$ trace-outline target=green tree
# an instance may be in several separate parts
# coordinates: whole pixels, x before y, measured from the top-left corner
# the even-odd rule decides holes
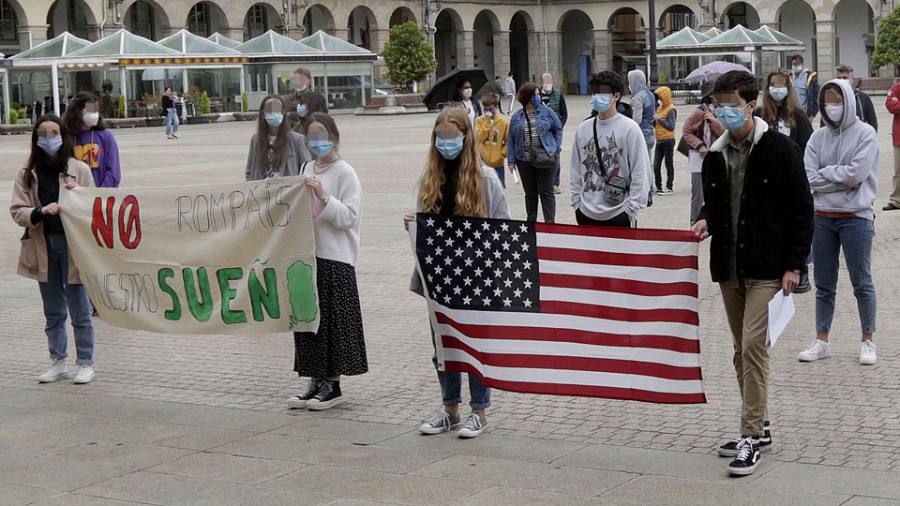
[[[900,7],[898,7],[882,19],[879,26],[875,49],[872,55],[871,64],[875,68],[893,64],[900,64],[900,12]]]
[[[434,47],[426,41],[415,22],[410,21],[404,24],[393,27],[390,31],[389,39],[381,54],[389,71],[384,77],[407,90],[411,88],[413,82],[423,79],[428,74],[437,68],[438,63],[434,56]]]
[[[247,91],[243,91],[241,95],[242,112],[249,112],[249,95]]]
[[[205,90],[201,95],[200,102],[200,108],[201,114],[208,114],[211,112],[209,99],[208,94]]]
[[[118,102],[118,114],[119,118],[125,118],[127,111],[127,105],[126,100],[124,95],[120,94]]]

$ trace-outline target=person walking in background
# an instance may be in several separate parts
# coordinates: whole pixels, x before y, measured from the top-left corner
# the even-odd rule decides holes
[[[682,130],[682,137],[692,150],[689,154],[689,168],[691,176],[691,226],[697,221],[703,204],[703,193],[701,172],[702,160],[709,154],[709,149],[718,138],[725,132],[725,128],[715,115],[715,106],[713,102],[713,82],[705,82],[701,89],[701,105],[688,116],[684,123]]]
[[[884,211],[900,210],[900,83],[895,83],[890,89],[886,99],[886,107],[893,116],[892,125],[893,154],[894,172],[892,183],[892,191],[889,197],[889,202],[881,209]]]
[[[178,138],[177,134],[179,123],[176,106],[175,105],[175,99],[171,87],[165,89],[164,95],[162,97],[162,108],[166,115],[166,135],[168,139],[176,139]]]
[[[479,152],[484,163],[489,167],[495,169],[504,188],[506,188],[505,182],[504,163],[508,155],[508,144],[509,122],[499,115],[499,97],[489,93],[482,97],[482,106],[485,114],[476,118],[475,127]]]
[[[497,97],[497,107],[499,112],[503,115],[502,106],[502,98],[504,95],[504,89],[499,75],[497,75],[494,80],[491,84],[490,92]]]
[[[513,73],[510,71],[507,76],[504,83],[505,87],[505,94],[509,101],[509,105],[508,107],[507,114],[513,114],[513,106],[515,99],[517,89],[515,81],[513,77]]]
[[[295,332],[295,370],[300,377],[309,377],[307,391],[288,400],[289,408],[306,408],[313,411],[328,409],[343,402],[340,380],[342,375],[361,375],[368,371],[366,351],[355,266],[359,253],[362,200],[362,189],[355,170],[339,156],[340,135],[332,116],[317,111],[310,116],[306,140],[309,149],[316,157],[316,161],[304,163],[300,172],[308,176],[305,183],[313,193],[313,211],[316,248],[316,284],[319,301],[320,321],[317,332]]]
[[[575,210],[578,225],[593,225],[631,227],[636,226],[639,209],[646,206],[650,187],[648,170],[649,162],[645,139],[639,126],[629,118],[618,113],[616,105],[625,91],[625,83],[619,74],[611,71],[604,71],[591,76],[589,84],[592,95],[591,105],[598,115],[583,122],[578,126],[573,147],[570,170],[571,205]]]
[[[874,201],[877,195],[879,148],[875,129],[858,119],[855,109],[857,105],[850,82],[843,79],[834,79],[821,88],[820,99],[825,105],[822,113],[827,127],[818,129],[811,137],[805,153],[805,168],[815,202],[815,230],[813,252],[815,267],[814,276],[816,288],[816,339],[797,356],[800,361],[808,362],[831,357],[829,334],[834,314],[840,251],[843,250],[847,268],[856,298],[862,333],[859,364],[872,366],[876,361],[876,348],[873,340],[876,318],[876,296],[871,273],[871,253],[874,234]]]
[[[654,164],[655,185],[657,194],[664,195],[669,195],[673,193],[674,172],[674,161],[675,137],[674,132],[677,115],[676,109],[672,102],[672,93],[668,87],[662,86],[656,89],[656,95],[661,98],[662,104],[656,110],[655,119],[655,128],[656,146]],[[662,187],[661,167],[664,158],[667,170],[666,187]]]
[[[538,87],[533,83],[525,83],[519,90],[517,97],[522,109],[516,112],[511,119],[508,137],[508,162],[510,170],[517,170],[525,192],[526,213],[528,221],[536,221],[538,201],[540,199],[544,220],[547,224],[555,222],[556,206],[556,198],[553,189],[555,158],[561,150],[562,134],[562,127],[559,117],[549,108],[542,103]]]
[[[568,114],[564,95],[561,90],[555,88],[552,75],[548,73],[542,75],[541,99],[543,104],[555,112],[560,119],[563,129],[567,121]],[[560,194],[560,163],[559,154],[556,154],[556,161],[554,187],[554,194]]]
[[[107,129],[104,121],[99,112],[99,101],[96,96],[88,92],[78,92],[71,101],[62,119],[65,125],[67,134],[74,138],[74,157],[86,163],[91,170],[97,187],[118,187],[121,180],[121,171],[118,148],[114,136]]]
[[[79,186],[94,187],[94,178],[88,166],[74,157],[71,139],[61,119],[53,115],[45,115],[38,119],[32,133],[30,155],[25,167],[19,170],[14,185],[10,211],[15,222],[26,230],[21,241],[18,274],[38,281],[46,323],[45,327],[52,367],[38,378],[40,383],[47,383],[68,377],[66,319],[71,316],[75,339],[79,369],[73,382],[77,384],[87,384],[94,378],[93,363],[94,335],[90,301],[68,249],[65,232],[60,216],[59,193]]]
[[[793,88],[790,84],[790,75],[785,69],[774,69],[767,77],[763,92],[763,98],[762,105],[756,109],[755,114],[768,124],[770,128],[791,138],[800,147],[801,152],[805,151],[809,139],[814,131],[806,114],[799,106]],[[811,285],[809,277],[809,264],[812,260],[811,254],[801,269],[800,280],[794,291],[796,293],[805,293],[811,290]]]
[[[453,102],[458,102],[468,113],[472,125],[474,128],[475,119],[483,114],[481,106],[477,100],[473,100],[473,88],[469,80],[463,80],[458,83],[456,92],[453,98]]]
[[[323,96],[317,93],[305,93],[300,96],[296,109],[296,112],[299,118],[293,127],[293,131],[305,135],[311,116],[317,112],[328,113],[327,102]]]
[[[305,137],[301,134],[291,131],[290,127],[284,122],[285,105],[284,101],[279,95],[269,95],[261,102],[257,123],[257,131],[252,137],[245,172],[245,181],[259,180],[277,177],[298,175],[303,164],[311,159],[306,146]]]
[[[799,272],[809,252],[813,229],[813,204],[800,150],[794,142],[770,129],[766,123],[752,115],[759,92],[756,77],[745,71],[731,71],[720,76],[715,84],[716,115],[727,130],[711,147],[702,164],[704,204],[698,220],[690,229],[701,240],[711,235],[710,266],[713,282],[719,283],[734,346],[733,362],[742,399],[740,437],[718,447],[718,455],[735,458],[726,468],[730,474],[741,476],[752,474],[761,462],[761,452],[772,449],[773,443],[767,408],[769,373],[769,356],[766,341],[768,325],[768,305],[779,290],[789,296],[799,280]]]
[[[289,127],[293,130],[298,122],[302,121],[302,116],[300,116],[300,106],[303,102],[303,97],[308,94],[313,94],[318,95],[324,103],[324,109],[322,112],[328,113],[328,103],[327,98],[318,93],[313,90],[314,82],[311,73],[307,68],[299,67],[292,76],[291,83],[295,91],[285,101],[285,114]]]
[[[836,67],[836,79],[848,80],[851,85],[856,103],[856,114],[859,119],[874,128],[877,133],[878,130],[878,122],[877,117],[872,100],[867,94],[856,87],[853,73],[853,69],[850,65],[842,64]],[[823,118],[820,126],[825,126]]]
[[[436,120],[424,174],[420,180],[416,202],[416,211],[435,214],[510,219],[509,207],[499,180],[495,171],[479,164],[474,132],[464,110],[457,108],[449,108],[442,111]],[[432,359],[439,380],[444,407],[430,420],[422,424],[419,429],[422,434],[433,435],[459,429],[458,436],[462,438],[473,438],[479,436],[487,425],[486,410],[491,404],[491,389],[484,386],[477,374],[468,373],[471,413],[463,423],[459,413],[462,376],[460,372],[440,371],[436,351]],[[423,283],[418,272],[414,272],[409,289],[420,295],[424,294]],[[415,214],[406,214],[403,219],[406,227],[415,219]],[[436,337],[433,326],[430,333],[434,345]]]
[[[804,66],[804,59],[803,55],[798,53],[792,56],[792,66],[791,81],[799,106],[805,113],[811,123],[819,111],[819,86],[817,78],[817,73],[810,70]]]

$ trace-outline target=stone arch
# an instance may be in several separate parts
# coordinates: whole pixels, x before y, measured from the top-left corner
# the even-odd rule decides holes
[[[123,5],[123,14],[121,20],[126,29],[132,33],[155,41],[164,38],[169,29],[169,19],[165,10],[154,0],[134,0],[128,6]]]
[[[525,11],[519,10],[511,17],[509,28],[509,58],[511,70],[517,87],[533,79],[532,72],[532,47],[537,45],[534,39],[535,30],[534,23],[530,15]]]
[[[185,25],[186,29],[190,32],[203,37],[207,37],[217,32],[221,33],[228,30],[228,19],[225,13],[220,6],[213,2],[204,0],[196,3],[189,10],[186,18]]]
[[[657,26],[663,38],[686,27],[697,28],[698,19],[694,11],[690,8],[682,4],[675,4],[668,7],[660,14]]]
[[[380,48],[378,42],[378,23],[375,15],[369,7],[363,6],[357,6],[350,12],[347,23],[348,31],[348,41],[358,46],[377,52]]]
[[[389,28],[411,21],[418,23],[415,13],[407,7],[400,6],[396,8],[391,14],[389,21]]]
[[[320,30],[333,35],[335,28],[335,21],[332,12],[327,8],[320,4],[310,5],[304,14],[303,23],[305,30],[304,34],[308,36]]]
[[[582,10],[574,9],[566,12],[561,16],[557,24],[557,29],[561,34],[561,38],[559,75],[554,78],[556,86],[569,94],[587,94],[587,80],[594,65],[594,24],[590,17]]]
[[[725,30],[741,25],[751,30],[757,30],[760,26],[760,16],[755,7],[744,1],[736,1],[728,5],[722,12],[720,19],[720,23]]]
[[[817,50],[816,27],[815,22],[817,18],[815,10],[805,0],[788,0],[779,6],[776,16],[780,31],[805,43],[805,49],[800,53],[804,55],[804,60],[810,68],[817,68]]]
[[[489,81],[493,81],[494,76],[498,74],[498,56],[502,55],[501,49],[502,45],[499,33],[501,25],[495,13],[490,10],[486,9],[479,12],[474,19],[473,26],[473,51],[474,65],[483,69]]]
[[[874,13],[870,4],[864,0],[840,0],[833,10],[834,28],[834,65],[844,64],[852,66],[856,77],[871,77],[870,61],[875,42],[875,34]]]
[[[647,42],[646,26],[644,18],[637,10],[629,7],[624,7],[613,12],[607,23],[610,32],[611,42],[610,47],[612,52],[611,59],[611,70],[624,74],[633,69],[646,67],[644,52]]]
[[[437,76],[443,75],[458,67],[465,54],[465,44],[461,43],[463,27],[462,19],[455,10],[446,8],[441,10],[435,19],[434,26],[436,30],[434,35],[435,55],[438,61]]]
[[[278,11],[270,4],[263,2],[258,2],[248,8],[245,14],[243,22],[244,34],[244,40],[246,41],[261,35],[269,30],[279,28],[283,28],[283,21],[280,16]]]
[[[56,0],[48,10],[46,21],[49,26],[48,31],[48,38],[53,38],[67,31],[81,38],[95,40],[98,33],[94,30],[98,23],[98,19],[91,6],[84,0]]]
[[[0,0],[0,41],[7,42],[19,42],[18,26],[27,26],[26,14],[16,0]]]

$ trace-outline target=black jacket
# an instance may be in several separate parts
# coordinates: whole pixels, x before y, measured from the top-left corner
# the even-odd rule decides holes
[[[703,159],[702,174],[704,204],[698,219],[706,219],[711,237],[710,265],[713,282],[729,281],[730,276],[730,255],[736,255],[737,275],[742,278],[757,279],[781,279],[786,271],[801,269],[810,250],[813,233],[814,211],[813,201],[805,171],[802,153],[797,145],[787,137],[772,130],[767,130],[750,152],[744,183],[738,226],[736,251],[732,252],[730,226],[731,195],[725,158],[721,151],[712,151]],[[713,146],[713,150],[721,142],[727,142],[724,135]]]
[[[814,131],[812,126],[808,118],[801,109],[795,109],[794,122],[796,126],[791,129],[789,136],[801,149],[801,153],[805,151],[807,143]],[[754,112],[754,116],[761,117],[761,109],[757,108]],[[772,124],[769,128],[773,128]]]

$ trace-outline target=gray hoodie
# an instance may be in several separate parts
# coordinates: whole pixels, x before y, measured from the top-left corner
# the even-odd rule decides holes
[[[837,79],[830,81],[819,90],[819,98],[824,119],[828,117],[825,111],[825,90],[832,84],[839,86],[844,97],[843,120],[837,127],[827,118],[824,127],[814,132],[808,142],[804,158],[804,162],[811,189],[813,193],[816,212],[852,213],[859,218],[874,220],[874,201],[877,195],[879,149],[874,128],[858,119],[853,91],[848,81]]]

